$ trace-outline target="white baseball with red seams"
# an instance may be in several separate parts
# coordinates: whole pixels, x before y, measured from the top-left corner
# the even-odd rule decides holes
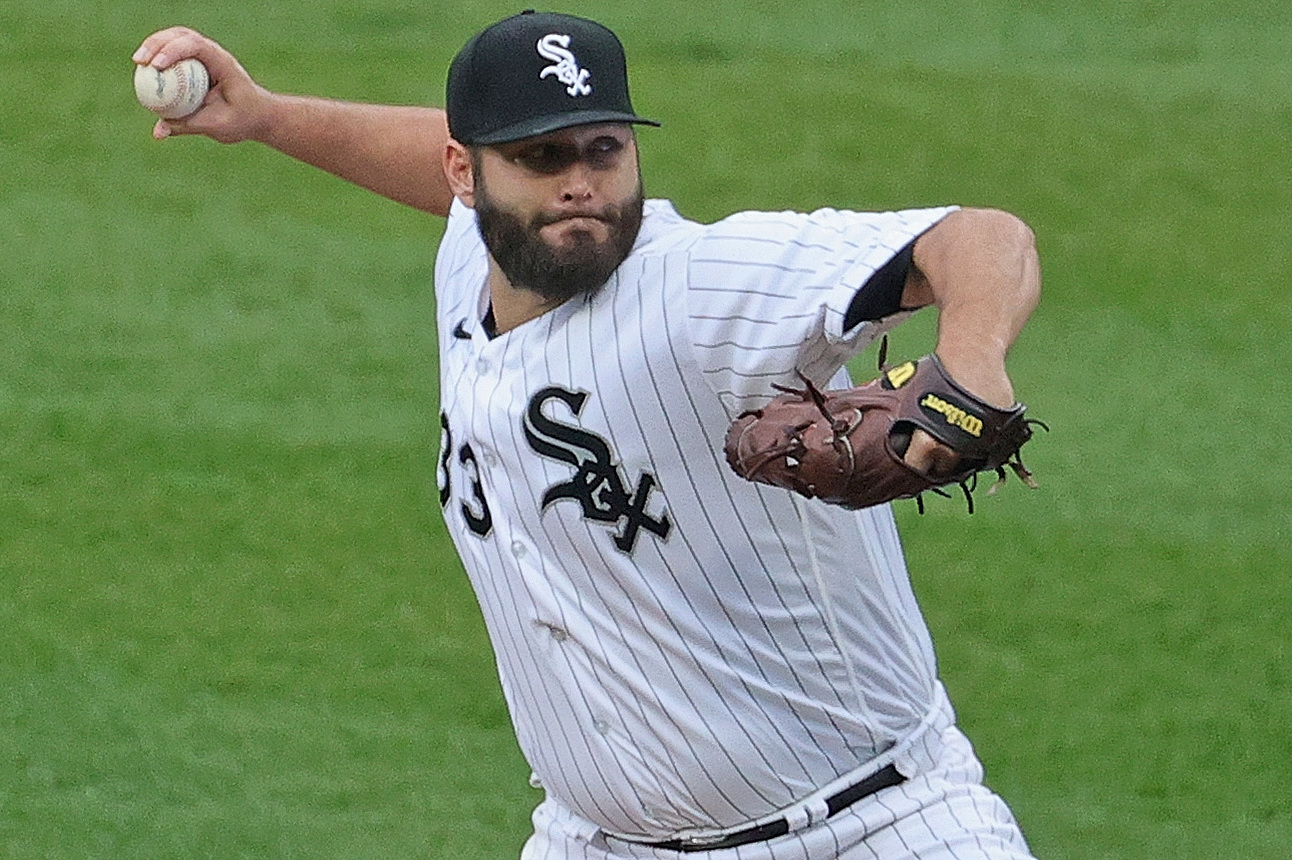
[[[202,104],[209,89],[209,75],[205,65],[196,59],[190,58],[179,61],[165,70],[146,65],[136,65],[134,76],[135,93],[141,105],[165,119],[179,119],[194,113]]]

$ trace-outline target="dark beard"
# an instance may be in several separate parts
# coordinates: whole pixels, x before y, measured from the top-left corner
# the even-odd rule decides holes
[[[538,233],[543,226],[559,221],[562,217],[539,215],[526,224],[520,217],[496,204],[477,180],[475,208],[480,233],[487,249],[513,287],[531,291],[554,303],[562,303],[571,298],[592,293],[606,282],[631,251],[640,229],[643,210],[643,194],[640,182],[633,197],[621,204],[607,206],[591,215],[609,225],[609,239],[604,243],[599,243],[586,233],[577,233],[565,247],[553,248]]]

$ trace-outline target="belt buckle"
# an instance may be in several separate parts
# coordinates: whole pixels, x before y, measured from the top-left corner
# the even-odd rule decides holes
[[[785,817],[723,834],[707,836],[694,835],[680,838],[671,843],[675,850],[690,851],[717,850],[736,847],[754,842],[762,841],[783,835],[791,830]]]
[[[681,846],[683,850],[703,850],[713,848],[722,845],[732,837],[728,834],[723,835],[695,836],[680,837],[676,842]]]

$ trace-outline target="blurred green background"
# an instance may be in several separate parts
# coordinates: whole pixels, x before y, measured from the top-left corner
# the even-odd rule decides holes
[[[151,118],[132,98],[130,53],[152,29],[187,22],[227,44],[266,87],[360,100],[439,104],[448,59],[477,28],[518,8],[482,2],[363,0],[224,4],[7,0],[0,8],[0,744],[0,858],[514,858],[536,798],[512,738],[477,609],[440,522],[433,469],[438,442],[431,274],[439,223],[252,145],[150,139]],[[628,45],[637,108],[666,126],[642,132],[647,189],[703,220],[745,208],[889,208],[952,202],[1010,208],[1037,230],[1046,295],[1010,364],[1022,399],[1053,428],[1027,450],[1043,489],[1011,484],[969,518],[956,502],[898,506],[915,580],[961,720],[1041,858],[1288,858],[1292,837],[1290,460],[1283,442],[1292,371],[1289,329],[1292,85],[1292,5],[1272,2],[723,2],[567,3],[613,26]],[[895,356],[928,351],[934,321],[917,317],[894,341]]]

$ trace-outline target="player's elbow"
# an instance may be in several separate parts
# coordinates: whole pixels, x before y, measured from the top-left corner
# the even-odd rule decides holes
[[[994,267],[999,273],[1000,281],[1012,284],[1017,291],[1017,304],[1033,307],[1040,301],[1040,265],[1035,233],[1025,221],[1012,213],[997,209],[963,209],[954,214],[966,218],[965,230],[975,244],[992,258]]]
[[[1003,211],[993,210],[995,219],[999,222],[999,230],[1003,238],[1003,242],[1009,256],[1021,266],[1039,269],[1039,258],[1035,233],[1029,225],[1016,215]]]
[[[961,209],[949,216],[961,221],[961,230],[965,233],[972,235],[979,246],[990,249],[995,256],[1021,261],[1037,256],[1035,233],[1020,217],[1004,210],[994,209]]]
[[[1041,285],[1040,264],[1035,232],[1022,219],[1012,214],[1002,212],[1003,220],[1007,223],[1003,229],[1007,232],[1011,257],[1018,268],[1021,293],[1020,300],[1029,310],[1034,309],[1039,302]]]

